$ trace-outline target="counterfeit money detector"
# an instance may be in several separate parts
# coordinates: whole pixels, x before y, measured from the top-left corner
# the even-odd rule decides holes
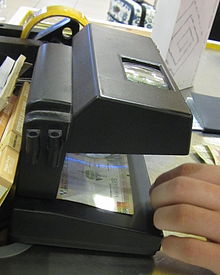
[[[93,24],[89,24],[74,35],[71,46],[53,43],[41,43],[34,66],[31,87],[26,110],[21,151],[16,179],[16,192],[9,233],[11,240],[25,243],[50,245],[104,251],[149,255],[153,255],[160,248],[161,232],[154,227],[152,219],[153,213],[149,199],[149,189],[150,185],[143,154],[171,154],[180,155],[188,153],[190,144],[192,116],[183,98],[177,88],[156,47],[150,38]]]

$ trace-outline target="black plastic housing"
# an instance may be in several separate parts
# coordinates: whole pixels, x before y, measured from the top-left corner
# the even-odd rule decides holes
[[[123,153],[128,154],[187,154],[189,150],[191,134],[192,116],[182,96],[176,87],[155,45],[150,38],[96,25],[90,24],[73,37],[73,117],[68,147],[71,152]],[[136,62],[140,62],[159,69],[164,74],[169,86],[168,90],[141,83],[132,82],[127,79],[123,66],[123,58]]]
[[[12,240],[29,243],[64,246],[118,252],[151,255],[160,247],[161,233],[153,225],[152,217],[153,213],[149,198],[149,191],[150,185],[145,165],[144,158],[139,154],[187,154],[189,149],[191,132],[192,116],[181,95],[177,90],[156,48],[151,39],[104,27],[89,24],[73,37],[73,47],[57,44],[45,44],[40,47],[34,69],[30,94],[28,101],[23,132],[22,147],[19,162],[16,199],[12,219],[10,234]],[[87,153],[136,154],[128,156],[134,203],[134,215],[126,215],[99,209],[91,206],[56,199],[63,164],[66,153],[76,153]],[[129,59],[159,68],[169,83],[169,89],[165,90],[154,86],[131,82],[127,79],[123,66],[123,59]]]
[[[152,222],[153,216],[153,210],[150,205],[149,192],[150,185],[143,156],[128,156],[129,171],[131,176],[131,184],[133,196],[134,208],[134,215],[128,215],[109,211],[74,202],[52,199],[50,200],[29,198],[20,196],[16,198],[13,212],[10,236],[12,240],[26,243],[52,245],[58,246],[80,248],[113,252],[133,254],[153,255],[159,249],[162,233],[154,227]]]
[[[187,154],[189,149],[191,133],[192,116],[181,94],[175,90],[175,85],[171,79],[156,48],[151,39],[108,28],[92,25],[88,25],[73,38],[73,48],[65,45],[48,43],[41,46],[35,63],[30,94],[27,105],[23,134],[22,147],[19,166],[20,170],[17,191],[19,195],[43,198],[55,198],[57,192],[65,154],[69,152],[74,153],[151,154]],[[133,60],[138,60],[159,67],[167,79],[170,89],[164,90],[154,86],[129,81],[125,75],[122,60],[125,56]],[[120,39],[114,39],[120,35]]]

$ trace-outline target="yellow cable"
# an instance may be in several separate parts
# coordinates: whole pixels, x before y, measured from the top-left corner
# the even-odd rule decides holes
[[[206,48],[214,50],[220,51],[220,43],[216,41],[208,40],[208,42],[206,44]]]
[[[24,25],[23,24],[23,29],[21,34],[21,38],[24,39],[28,38],[28,36],[32,28],[40,22],[50,17],[60,16],[61,17],[67,17],[71,19],[75,20],[81,24],[83,26],[87,25],[88,21],[84,15],[80,12],[72,8],[63,6],[48,6],[48,7],[41,9],[38,11],[34,11],[28,14],[28,17],[26,17],[26,21]]]

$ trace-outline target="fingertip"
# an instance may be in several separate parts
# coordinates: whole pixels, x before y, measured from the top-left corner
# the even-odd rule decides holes
[[[161,216],[160,212],[161,214],[161,209],[159,208],[155,210],[153,218],[153,222],[155,227],[160,230],[163,230],[161,220]]]
[[[161,246],[164,252],[166,252],[170,250],[170,248],[174,247],[175,246],[174,242],[175,238],[179,238],[172,235],[171,235],[169,236],[164,237],[161,241]]]
[[[179,237],[171,235],[170,236],[164,237],[161,242],[161,245],[163,253],[170,257],[185,263],[198,266],[212,271],[216,274],[220,274],[219,272],[220,268],[219,258],[220,248],[219,244],[207,242],[192,238],[184,237]]]
[[[150,187],[149,192],[150,197],[154,188],[154,182]]]
[[[164,237],[161,242],[161,250],[169,257],[179,260],[184,260],[184,256],[183,258],[181,254],[180,256],[179,248],[178,243],[179,245],[179,239],[181,243],[181,241],[180,238],[172,235],[166,237]]]
[[[156,209],[154,201],[154,196],[155,198],[154,193],[154,189],[156,188],[152,188],[152,190],[151,188],[149,192],[150,198],[150,203],[153,209],[155,210]]]

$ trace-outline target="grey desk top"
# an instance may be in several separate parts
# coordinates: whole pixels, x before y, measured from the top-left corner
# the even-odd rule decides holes
[[[59,275],[63,274],[96,275],[102,274],[103,275],[150,275],[148,274],[157,275],[212,275],[213,273],[195,266],[187,265],[169,258],[161,252],[157,252],[153,259],[145,257],[123,255],[119,254],[91,252],[87,251],[64,248],[41,246],[27,246],[27,251],[24,246],[25,245],[15,243],[11,245],[12,247],[5,249],[15,251],[21,249],[22,253],[8,258],[0,259],[0,274],[9,275]],[[2,254],[1,252],[4,248],[0,248],[0,258]]]
[[[205,49],[207,50],[204,50],[199,64],[197,73],[195,78],[194,83],[193,91],[199,93],[207,95],[220,97],[219,79],[220,71],[220,52],[218,51],[213,50],[209,49]]]

